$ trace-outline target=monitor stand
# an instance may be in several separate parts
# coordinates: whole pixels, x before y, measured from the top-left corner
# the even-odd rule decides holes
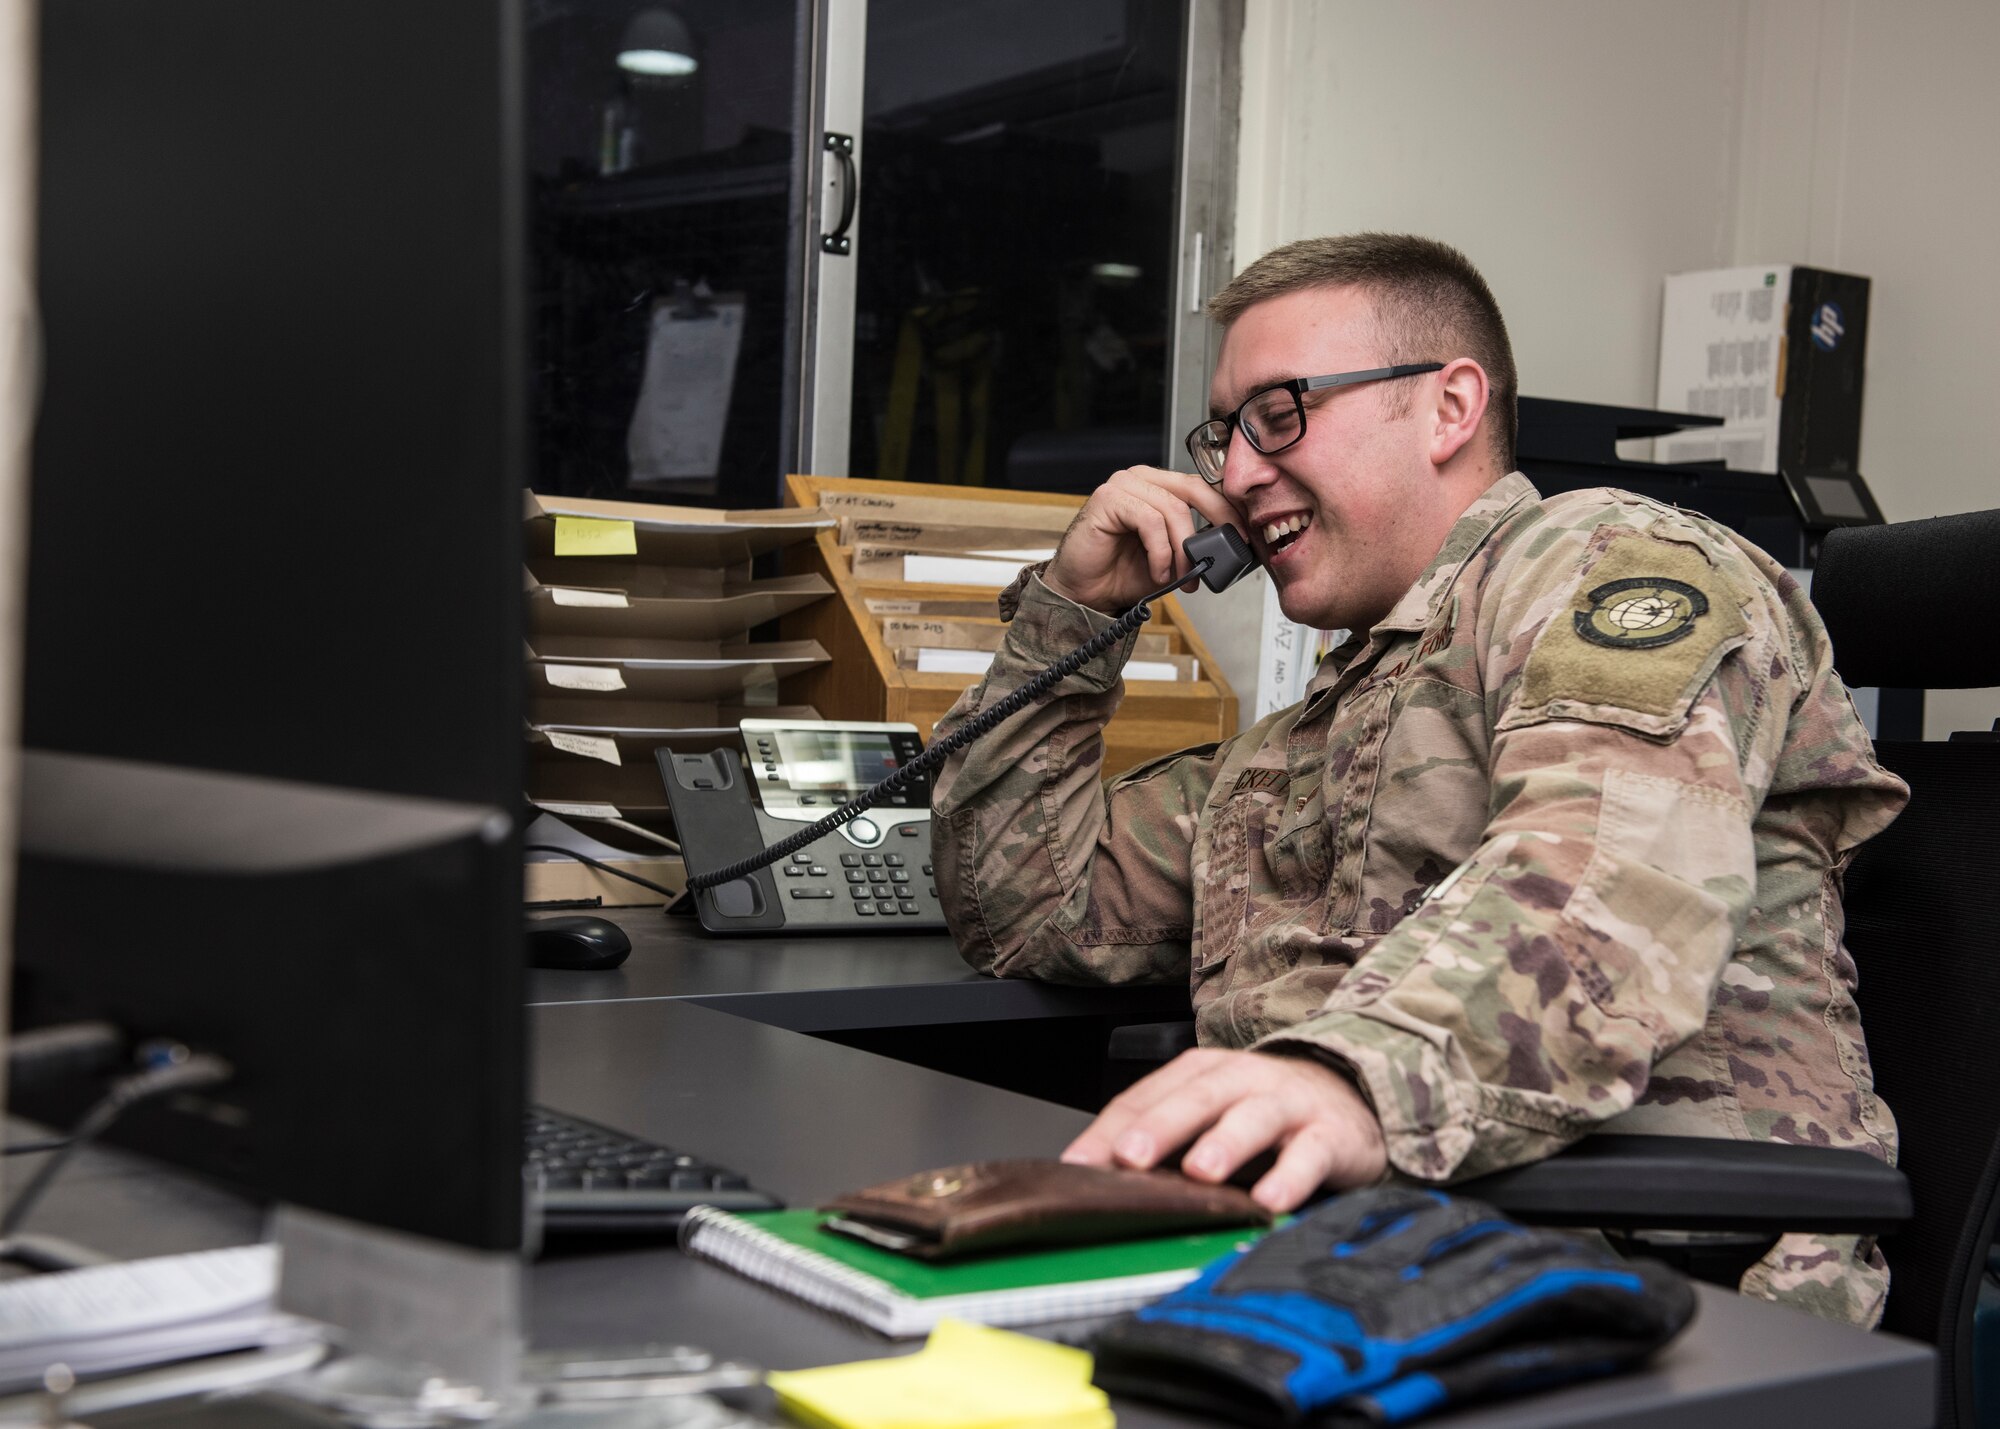
[[[463,1400],[505,1405],[516,1398],[524,1339],[522,1307],[523,1257],[517,1252],[476,1250],[281,1203],[272,1214],[272,1237],[281,1249],[278,1308],[334,1326],[345,1354],[375,1360],[389,1373],[379,1389],[393,1396],[395,1384],[407,1382],[412,1368],[446,1382],[431,1389]],[[346,1380],[336,1393],[366,1393],[359,1381]],[[343,1359],[343,1376],[352,1376],[357,1366]]]

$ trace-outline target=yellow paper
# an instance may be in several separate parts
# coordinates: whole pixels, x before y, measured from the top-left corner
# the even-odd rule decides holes
[[[558,515],[556,519],[555,552],[557,556],[586,556],[605,557],[637,554],[635,527],[631,520],[607,520]]]
[[[924,1348],[911,1356],[771,1374],[766,1377],[786,1411],[802,1422],[827,1429],[1085,1429],[1111,1429],[1115,1422],[1105,1394],[1090,1384],[1093,1362],[1089,1353],[1009,1332],[945,1319],[936,1326]]]

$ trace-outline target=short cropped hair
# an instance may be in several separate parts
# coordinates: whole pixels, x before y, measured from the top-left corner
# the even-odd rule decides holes
[[[1384,365],[1472,358],[1480,364],[1490,381],[1488,437],[1503,472],[1514,468],[1517,427],[1518,377],[1504,319],[1485,279],[1460,251],[1442,242],[1413,235],[1366,232],[1296,241],[1264,254],[1212,297],[1207,306],[1208,315],[1226,327],[1259,302],[1296,291],[1317,288],[1358,287],[1371,295],[1385,346]],[[1407,404],[1411,399],[1392,384],[1384,392],[1385,400]]]

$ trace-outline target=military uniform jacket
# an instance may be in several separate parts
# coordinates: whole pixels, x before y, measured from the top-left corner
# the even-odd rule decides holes
[[[947,765],[936,785],[933,828],[940,895],[965,957],[982,972],[1076,982],[1188,982],[1202,1044],[1319,1055],[1351,1074],[1378,1115],[1394,1171],[1437,1183],[1539,1159],[1594,1129],[1799,1141],[1894,1156],[1894,1121],[1874,1094],[1842,935],[1839,876],[1856,846],[1892,821],[1908,790],[1877,764],[1804,591],[1770,557],[1704,518],[1615,490],[1540,497],[1518,473],[1496,483],[1461,516],[1426,571],[1379,623],[1327,656],[1302,702],[1217,745],[1184,751],[1102,784],[1100,730],[1118,705],[1125,649],[1108,653]],[[1010,631],[988,674],[938,727],[941,736],[1110,622],[1052,592],[1032,573],[1002,600]]]

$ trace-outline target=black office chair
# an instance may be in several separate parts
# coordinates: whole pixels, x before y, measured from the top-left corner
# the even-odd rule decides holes
[[[1976,732],[1947,742],[1877,744],[1878,758],[1912,785],[1912,803],[1892,827],[1859,850],[1845,879],[1846,939],[1860,972],[1858,996],[1879,1091],[1900,1124],[1900,1166],[1894,1172],[1858,1152],[1769,1144],[1619,1136],[1590,1137],[1560,1157],[1460,1186],[1525,1220],[1617,1227],[1881,1232],[1893,1279],[1883,1327],[1934,1344],[1941,1357],[1936,1425],[1948,1429],[1974,1424],[1971,1357],[1972,1313],[2000,1198],[2000,754],[2000,738]],[[1986,628],[1986,613],[2000,609],[2000,510],[1830,533],[1815,573],[1813,597],[1831,636],[1837,668],[1850,686],[1973,688],[2000,685],[2000,644]]]

